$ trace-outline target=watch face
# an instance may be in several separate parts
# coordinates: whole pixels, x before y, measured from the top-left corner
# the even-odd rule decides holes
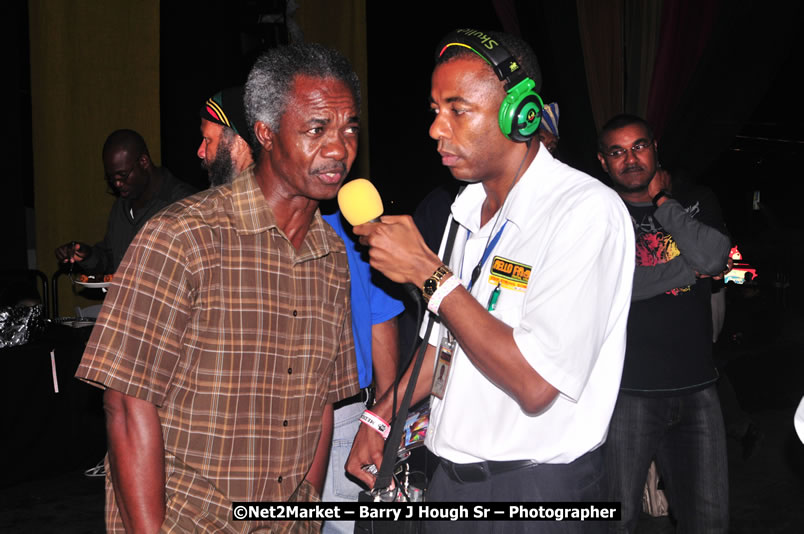
[[[429,278],[431,279],[426,280],[423,286],[424,290],[424,292],[428,294],[428,295],[432,295],[437,289],[438,288],[438,284],[435,279]]]

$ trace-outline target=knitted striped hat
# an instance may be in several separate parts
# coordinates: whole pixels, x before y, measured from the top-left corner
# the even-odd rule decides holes
[[[201,118],[214,122],[233,129],[239,135],[248,141],[247,133],[249,130],[245,115],[244,102],[244,89],[242,86],[225,88],[211,97],[205,102],[201,109]]]

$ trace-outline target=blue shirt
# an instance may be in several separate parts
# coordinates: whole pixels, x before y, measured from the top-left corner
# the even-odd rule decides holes
[[[389,320],[400,314],[404,308],[402,302],[392,297],[372,282],[372,276],[377,277],[383,276],[371,269],[368,262],[360,254],[365,250],[343,226],[339,211],[329,215],[323,215],[323,219],[328,223],[343,240],[346,246],[348,262],[351,276],[351,293],[353,334],[354,338],[360,387],[364,388],[372,383],[372,326]]]

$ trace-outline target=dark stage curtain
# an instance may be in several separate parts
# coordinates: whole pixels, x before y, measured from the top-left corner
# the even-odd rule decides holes
[[[711,35],[718,4],[717,0],[675,0],[664,3],[659,32],[659,41],[650,88],[650,94],[646,118],[653,128],[655,137],[660,141],[668,118],[675,112],[679,96],[687,85],[694,71],[699,64],[702,53]]]
[[[786,62],[800,28],[803,13],[801,3],[782,3],[769,6],[767,2],[753,1],[721,3],[701,58],[667,120],[660,144],[660,155],[668,168],[684,168],[694,176],[701,176],[733,141],[740,129],[751,116]]]
[[[577,0],[578,24],[583,51],[584,63],[596,130],[599,131],[607,119],[624,109],[624,53],[623,30],[623,0],[613,0],[602,2],[595,0]]]
[[[624,111],[645,117],[652,126],[658,140],[662,162],[669,169],[683,169],[695,178],[702,175],[729,146],[769,89],[789,55],[802,20],[801,3],[770,4],[756,0],[734,2],[681,0],[650,2],[631,0],[576,0],[577,22],[592,116],[597,130],[611,116]],[[564,87],[556,99],[578,98],[577,91],[563,91]],[[560,24],[566,29],[568,12],[564,10]],[[554,40],[548,48],[554,55],[559,45]],[[557,11],[545,3],[544,12]],[[581,147],[566,147],[573,152]],[[562,134],[569,129],[562,124]],[[589,173],[588,166],[578,166]],[[586,144],[583,149],[595,150]]]
[[[660,0],[649,2],[637,0],[626,0],[624,8],[624,50],[628,52],[625,58],[625,111],[643,117],[647,116],[648,103],[655,62],[659,36],[658,28],[661,22],[661,16],[664,2]]]

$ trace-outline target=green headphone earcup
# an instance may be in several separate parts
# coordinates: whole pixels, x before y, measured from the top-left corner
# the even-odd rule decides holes
[[[541,116],[542,108],[537,95],[533,94],[528,96],[519,103],[516,114],[517,122],[512,132],[512,137],[514,134],[522,139],[513,139],[519,141],[527,141],[535,135],[541,121]]]
[[[511,140],[519,142],[526,142],[534,136],[541,120],[541,112],[543,108],[542,98],[532,90],[535,84],[530,78],[524,80],[509,90],[500,107],[498,118],[499,125],[504,135]]]

